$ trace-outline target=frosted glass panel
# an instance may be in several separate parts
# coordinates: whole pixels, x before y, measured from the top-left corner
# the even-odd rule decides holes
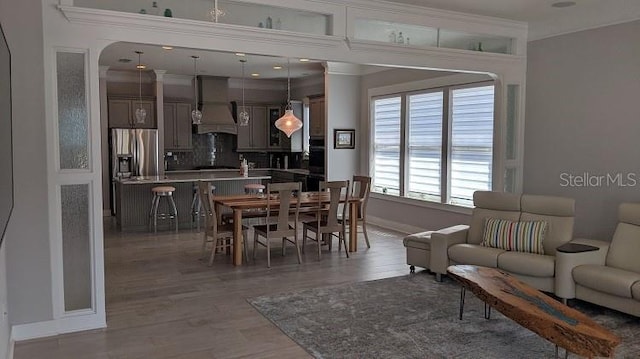
[[[379,20],[357,19],[355,23],[354,34],[355,39],[361,40],[385,42],[393,43],[398,45],[415,46],[421,47],[424,46],[437,46],[438,29],[429,27],[383,21]]]
[[[59,137],[60,169],[88,169],[88,117],[86,96],[85,65],[85,55],[81,53],[75,53],[57,52],[57,82]]]
[[[514,168],[507,168],[505,174],[505,179],[504,188],[505,192],[507,192],[511,193],[515,192],[516,184],[516,169]]]
[[[65,311],[69,311],[92,308],[91,248],[90,244],[91,240],[89,198],[89,184],[80,184],[78,185],[61,185],[62,240],[63,244],[63,267],[64,289],[64,301]]]
[[[470,33],[441,29],[439,35],[438,47],[457,49],[478,51],[507,54],[512,54],[512,48],[513,38]]]
[[[516,155],[516,130],[517,106],[519,85],[507,85],[507,108],[506,141],[506,158],[510,160],[515,159]]]

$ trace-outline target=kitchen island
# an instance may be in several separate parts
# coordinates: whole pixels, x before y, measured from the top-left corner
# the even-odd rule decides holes
[[[148,229],[149,213],[153,196],[151,190],[154,186],[167,185],[177,188],[173,194],[178,213],[179,228],[192,228],[191,208],[194,192],[194,185],[201,181],[211,182],[216,188],[216,195],[231,195],[244,193],[244,185],[252,183],[261,183],[266,184],[271,178],[267,172],[251,171],[248,177],[241,177],[238,170],[200,170],[198,171],[182,171],[168,172],[163,176],[141,177],[117,179],[115,185],[115,206],[117,224],[119,229],[124,231],[135,230],[144,230]],[[168,213],[169,211],[166,201],[161,201],[158,211],[160,213]],[[169,221],[158,221],[159,229],[169,228]]]

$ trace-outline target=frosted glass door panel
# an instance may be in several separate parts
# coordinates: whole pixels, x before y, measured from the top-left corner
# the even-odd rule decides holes
[[[91,309],[93,300],[92,296],[91,257],[91,233],[89,199],[89,184],[76,184],[74,185],[61,185],[61,194],[62,232],[63,255],[64,303],[65,312],[84,309]]]
[[[513,39],[511,38],[487,35],[467,33],[463,32],[441,29],[439,34],[438,47],[467,50],[507,54],[512,54],[512,50]]]
[[[89,168],[88,149],[88,116],[86,94],[85,63],[85,54],[79,53],[57,52],[57,88],[59,145],[60,169],[85,169]]]
[[[354,38],[358,40],[385,42],[401,45],[424,47],[428,46],[433,47],[437,46],[438,29],[434,28],[376,20],[361,19],[357,19],[355,23],[354,32]]]

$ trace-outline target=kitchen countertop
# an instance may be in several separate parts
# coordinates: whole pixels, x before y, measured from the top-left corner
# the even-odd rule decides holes
[[[212,173],[223,172],[234,172],[239,173],[239,169],[204,169],[200,170],[177,170],[165,171],[169,174],[190,173],[207,173],[214,172]],[[310,174],[308,169],[288,169],[266,168],[253,168],[248,170],[250,176],[252,171],[278,171],[297,174],[306,175]]]
[[[180,171],[170,172],[162,176],[141,177],[121,179],[117,180],[122,184],[139,184],[162,183],[194,182],[197,181],[212,181],[255,180],[271,179],[271,176],[252,176],[250,172],[248,177],[240,176],[238,171],[234,170],[204,170],[200,171]]]

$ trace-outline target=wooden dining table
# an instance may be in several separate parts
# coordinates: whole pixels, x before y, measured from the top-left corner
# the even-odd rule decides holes
[[[225,206],[233,211],[233,222],[234,226],[233,237],[233,265],[242,265],[242,225],[243,211],[252,210],[267,209],[268,204],[272,209],[276,209],[281,205],[278,197],[271,198],[267,201],[266,195],[244,194],[240,195],[234,195],[214,196],[213,201],[215,205],[219,223],[221,219],[222,210]],[[302,192],[291,200],[292,209],[299,200],[301,209],[322,205],[330,204],[330,197],[329,192]],[[340,203],[348,203],[349,219],[357,219],[358,213],[358,209],[361,199],[350,195],[347,199],[343,196]],[[349,220],[349,252],[357,252],[357,220]]]

